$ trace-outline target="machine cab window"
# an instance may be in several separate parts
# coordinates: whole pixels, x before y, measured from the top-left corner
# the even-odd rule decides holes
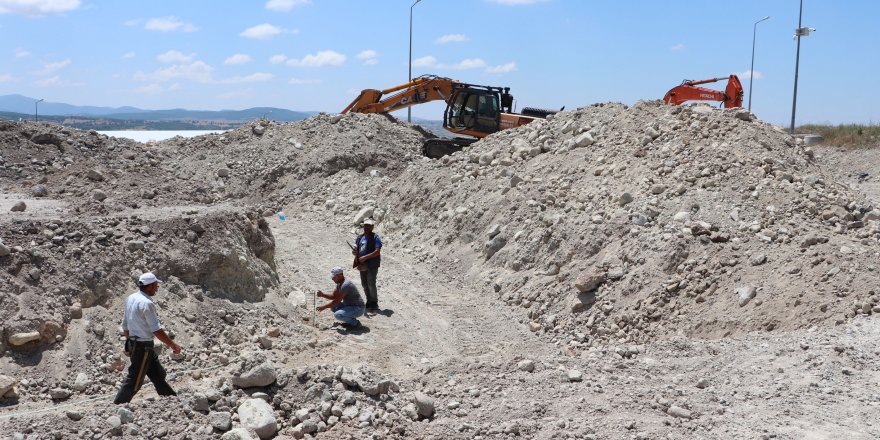
[[[465,89],[458,92],[449,107],[447,111],[449,125],[451,128],[464,129],[475,129],[484,132],[492,132],[497,131],[498,127],[499,107],[498,96],[494,94]]]

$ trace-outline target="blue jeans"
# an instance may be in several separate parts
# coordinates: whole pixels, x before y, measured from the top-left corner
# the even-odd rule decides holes
[[[353,325],[359,323],[358,318],[364,314],[364,308],[360,306],[354,306],[350,305],[348,306],[338,305],[331,308],[337,320],[346,324]]]

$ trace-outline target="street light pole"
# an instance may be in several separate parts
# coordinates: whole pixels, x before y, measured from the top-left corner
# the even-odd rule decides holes
[[[35,102],[35,122],[38,122],[38,103],[39,103],[45,100],[44,99],[40,99],[36,101]]]
[[[412,82],[412,26],[413,8],[422,0],[416,0],[412,5],[410,9],[409,34],[409,61],[408,82]],[[411,123],[411,107],[408,107],[407,110],[408,116],[407,120]]]
[[[752,91],[752,85],[754,73],[754,64],[755,50],[756,34],[756,30],[757,24],[769,19],[769,16],[765,16],[765,17],[758,21],[754,23],[753,30],[753,42],[752,53],[750,74],[749,89],[749,95],[748,110],[751,111]]]
[[[798,27],[796,30],[795,37],[797,41],[796,64],[795,68],[794,87],[792,113],[790,129],[790,133],[794,135],[795,125],[796,103],[797,96],[798,76],[799,62],[800,42],[801,36],[809,36],[811,32],[817,30],[813,28],[806,28],[802,27],[802,22],[803,0],[801,0],[800,3],[799,22]]]

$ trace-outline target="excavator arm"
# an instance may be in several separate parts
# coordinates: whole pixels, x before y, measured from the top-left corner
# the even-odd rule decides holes
[[[372,89],[363,90],[341,113],[355,112],[360,113],[386,113],[410,107],[427,102],[439,100],[448,101],[452,96],[455,87],[462,84],[458,81],[434,75],[424,75],[414,79],[410,82],[382,90]]]
[[[698,81],[686,80],[680,85],[668,91],[662,100],[668,104],[679,105],[686,101],[695,100],[703,100],[723,102],[725,108],[730,108],[741,107],[744,94],[741,83],[736,75],[730,75],[728,78],[728,83],[724,92],[720,91],[698,86],[700,85],[720,81],[725,78],[712,78]]]

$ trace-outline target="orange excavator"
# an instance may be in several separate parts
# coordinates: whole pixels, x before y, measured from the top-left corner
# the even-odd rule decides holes
[[[525,107],[520,114],[513,111],[513,98],[508,87],[487,86],[463,83],[459,81],[434,75],[423,75],[407,83],[382,90],[372,89],[363,90],[341,113],[386,113],[433,101],[442,100],[448,104],[444,113],[443,128],[455,134],[471,137],[437,138],[427,140],[423,146],[423,154],[434,159],[458,151],[484,137],[498,131],[521,126],[554,113],[557,111]]]
[[[723,102],[724,108],[734,108],[742,106],[744,93],[743,88],[737,76],[732,74],[728,78],[728,83],[725,91],[720,91],[697,86],[704,84],[711,83],[723,80],[725,78],[712,78],[698,81],[690,80],[684,80],[682,84],[668,91],[662,100],[668,104],[679,105],[686,101],[694,100],[715,101]]]

